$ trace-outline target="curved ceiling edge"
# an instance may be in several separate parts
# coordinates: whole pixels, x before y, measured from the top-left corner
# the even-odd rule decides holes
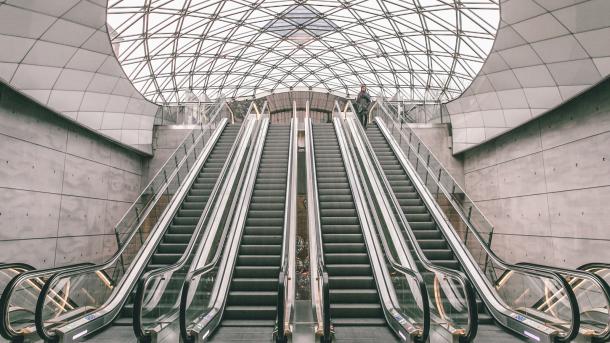
[[[447,104],[452,124],[454,154],[464,152],[546,113],[601,81],[610,74],[610,2],[605,0],[572,0],[564,1],[542,0],[502,0],[501,5],[501,23],[494,46],[481,71],[463,95]]]
[[[8,0],[0,4],[0,46],[12,48],[0,50],[0,77],[11,86],[42,104],[84,126],[122,143],[149,153],[152,140],[152,129],[157,106],[144,98],[126,77],[115,56],[106,27],[106,0],[74,0],[30,1]]]

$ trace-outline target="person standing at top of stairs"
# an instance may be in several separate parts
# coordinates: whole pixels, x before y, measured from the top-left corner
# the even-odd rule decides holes
[[[366,85],[362,84],[361,86],[361,90],[358,95],[356,99],[356,106],[355,110],[357,111],[357,115],[364,129],[366,129],[368,122],[368,110],[371,103],[371,98],[367,90]]]

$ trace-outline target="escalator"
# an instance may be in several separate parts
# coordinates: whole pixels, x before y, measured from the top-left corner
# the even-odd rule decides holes
[[[269,126],[248,210],[244,229],[220,326],[210,338],[211,342],[263,342],[271,340],[277,315],[278,279],[280,269],[284,226],[286,194],[290,141],[290,125],[274,125]]]
[[[204,161],[196,161],[196,159],[186,159],[184,163],[197,168],[190,171],[182,169],[175,175],[178,181],[169,185],[173,188],[167,191],[173,196],[179,196],[173,202],[171,212],[167,212],[165,224],[154,224],[167,226],[157,227],[154,234],[158,236],[157,240],[150,242],[149,248],[143,243],[145,249],[150,249],[150,255],[141,257],[141,263],[145,265],[135,277],[139,277],[144,273],[174,264],[181,258],[193,238],[193,234],[205,209],[212,191],[221,177],[221,173],[240,131],[241,125],[227,125],[222,129]],[[112,300],[116,315],[109,314],[104,318],[106,314],[111,312],[105,308],[101,308],[101,316],[90,315],[84,318],[80,318],[70,323],[59,321],[55,327],[52,318],[44,320],[45,329],[38,332],[45,335],[47,340],[53,340],[58,339],[64,341],[84,340],[91,339],[95,341],[116,341],[134,338],[133,323],[134,301],[136,289],[133,285],[125,284],[121,286],[125,295],[131,288],[129,295],[115,296]],[[96,293],[96,288],[83,286],[65,293],[75,298],[80,294]],[[66,280],[79,278],[78,274],[74,275],[66,274]],[[131,275],[135,274],[129,268],[126,275]],[[92,319],[100,319],[100,323],[92,323]],[[100,273],[94,269],[87,273]],[[53,279],[47,284],[56,284]],[[63,276],[58,276],[56,280],[62,280]],[[56,288],[50,287],[51,291]]]
[[[460,264],[438,226],[404,170],[377,124],[373,123],[368,128],[366,132],[375,153],[408,222],[415,235],[417,242],[426,256],[433,264],[456,270],[461,270]],[[478,332],[476,341],[487,342],[493,339],[502,342],[515,342],[524,340],[507,332],[496,326],[491,315],[487,311],[483,302],[477,297],[478,317]],[[428,272],[423,272],[424,279],[430,291],[433,291],[434,275]]]
[[[144,272],[164,267],[173,264],[180,259],[191,239],[196,226],[205,208],[211,192],[214,187],[240,129],[240,125],[228,125],[222,133],[207,159],[188,193],[158,246],[153,254],[149,263]],[[133,312],[133,302],[134,290],[113,325],[126,327],[120,331],[125,331],[128,336],[132,336]],[[102,333],[98,339],[106,335]],[[112,332],[108,334],[115,336]]]
[[[198,175],[187,195],[173,219],[164,236],[154,252],[150,261],[144,272],[164,267],[173,264],[180,259],[191,239],[196,226],[206,206],[210,194],[216,183],[231,148],[240,129],[240,125],[228,125],[223,131]],[[119,316],[114,322],[114,326],[128,326],[131,331],[133,312],[133,299],[135,289],[121,311]]]
[[[313,124],[313,142],[315,153],[316,171],[324,258],[329,276],[330,300],[330,311],[335,333],[335,342],[391,342],[399,340],[387,326],[362,231],[336,134],[333,124]]]

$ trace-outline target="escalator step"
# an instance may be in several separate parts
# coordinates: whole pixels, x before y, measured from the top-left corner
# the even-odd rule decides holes
[[[356,303],[361,305],[367,303],[379,303],[378,291],[374,288],[366,289],[353,289],[334,289],[330,290],[331,303],[337,304],[340,303],[345,304]]]
[[[376,287],[375,281],[372,276],[329,276],[329,287],[333,289],[371,289]]]

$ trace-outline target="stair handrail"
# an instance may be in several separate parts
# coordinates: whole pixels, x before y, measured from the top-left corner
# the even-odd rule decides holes
[[[284,208],[284,220],[283,235],[281,255],[281,266],[278,279],[277,310],[277,318],[276,343],[286,343],[288,339],[287,335],[290,331],[290,322],[292,318],[294,307],[295,281],[296,229],[297,219],[296,206],[297,184],[297,156],[298,118],[292,117],[290,127],[290,136],[288,166],[288,170],[286,184],[286,196]]]
[[[235,224],[235,219],[243,215],[243,212],[236,215],[234,211],[243,211],[243,208],[239,208],[238,204],[245,196],[249,202],[250,196],[245,194],[248,190],[253,190],[255,176],[257,172],[259,159],[262,154],[263,144],[255,144],[262,139],[264,144],[264,138],[266,134],[268,119],[263,119],[263,123],[259,123],[259,133],[252,136],[248,143],[249,154],[245,163],[246,167],[241,174],[238,188],[240,192],[233,197],[232,204],[229,211],[223,211],[222,225],[218,225],[221,231],[221,235],[212,259],[201,267],[197,267],[189,271],[185,278],[181,292],[179,317],[180,337],[182,342],[189,343],[195,341],[194,333],[189,328],[187,313],[190,305],[189,292],[194,283],[194,279],[200,279],[217,268],[221,258],[226,254],[237,254],[239,249],[230,250],[229,244],[226,241],[230,232]],[[199,329],[203,329],[214,320],[218,318],[218,314],[222,312],[222,308],[207,308],[205,313],[201,314],[196,318],[201,321],[195,326]],[[204,262],[209,260],[209,256],[202,256],[199,260]],[[218,298],[220,290],[215,290],[214,296]]]
[[[332,341],[331,330],[330,297],[329,278],[324,258],[320,218],[316,169],[316,165],[314,154],[312,123],[311,118],[305,118],[305,147],[307,166],[307,197],[308,201],[307,205],[310,243],[310,260],[315,260],[315,262],[310,264],[310,268],[313,310],[316,316],[317,326],[316,334],[321,334],[321,343],[329,343]]]
[[[191,262],[197,258],[192,255],[197,244],[206,239],[204,228],[206,228],[210,219],[210,213],[214,211],[217,206],[216,200],[222,198],[223,194],[230,193],[234,187],[228,186],[224,184],[228,177],[235,158],[239,158],[238,153],[244,131],[240,130],[227,156],[226,161],[221,170],[218,178],[211,192],[205,207],[200,217],[190,240],[185,250],[178,261],[170,265],[149,271],[143,274],[137,282],[134,300],[133,315],[133,328],[136,336],[140,342],[151,341],[151,333],[146,331],[143,326],[144,323],[142,319],[145,296],[147,292],[149,284],[158,277],[163,276],[162,280],[168,280],[167,285],[172,278],[175,272],[185,267],[191,256]],[[178,295],[175,308],[178,308],[180,296]],[[241,164],[246,158],[241,158]],[[201,249],[194,253],[198,255]],[[198,246],[203,248],[203,243]],[[168,316],[169,312],[163,315]],[[237,171],[241,168],[237,166]],[[155,288],[154,292],[158,292]]]
[[[375,232],[380,233],[376,237],[382,236],[382,251],[378,251],[375,247],[375,237],[365,233],[365,240],[370,239],[366,244],[373,253],[375,250],[374,256],[390,265],[394,271],[405,276],[405,278],[414,280],[417,284],[417,290],[421,299],[422,322],[423,321],[422,327],[417,327],[407,320],[397,309],[402,309],[401,307],[390,294],[395,289],[387,284],[388,274],[382,277],[385,284],[385,292],[389,296],[392,308],[387,308],[388,304],[382,301],[382,305],[387,315],[386,319],[392,328],[399,326],[397,334],[407,340],[401,329],[405,330],[415,343],[423,343],[428,340],[431,320],[429,304],[429,296],[426,286],[420,273],[393,259],[390,251],[384,249],[390,247],[384,245],[385,238],[378,228],[383,226],[380,222],[378,217],[377,211],[371,209],[372,204],[369,187],[356,187],[351,190],[355,202],[361,202],[364,207],[364,211],[369,213],[371,217],[365,216],[365,222],[362,223],[363,229],[367,227],[374,236]],[[353,159],[358,157],[353,149],[353,145],[348,143],[345,131],[341,124],[342,119],[339,117],[334,117],[334,123],[340,148],[345,150],[342,154],[346,168],[347,173],[357,173],[353,176],[360,180],[366,179],[362,169],[355,165]],[[376,278],[378,285],[378,290],[380,290],[381,281]],[[417,299],[416,294],[412,294],[413,299]],[[345,118],[347,115],[347,109],[344,113]],[[371,225],[376,228],[370,229]],[[357,180],[356,183],[362,182]],[[364,189],[364,193],[360,192]],[[345,106],[348,107],[349,103]]]
[[[42,269],[32,269],[17,275],[10,280],[5,287],[0,298],[0,335],[8,340],[18,339],[23,334],[30,334],[30,331],[26,332],[14,331],[10,322],[10,308],[12,296],[20,285],[27,282],[39,289],[42,288],[46,280],[45,278],[59,271],[74,269],[77,270],[91,266],[93,263],[81,263],[77,264],[74,264],[68,267],[57,267]],[[30,314],[34,314],[34,310],[32,310]],[[31,319],[35,322],[35,317]]]
[[[150,206],[145,212],[144,216],[140,216],[135,229],[130,231],[129,236],[119,248],[116,253],[104,262],[79,269],[69,269],[56,271],[47,281],[41,291],[36,308],[36,320],[37,334],[46,341],[54,341],[58,339],[56,331],[50,332],[45,326],[44,319],[45,295],[53,289],[54,283],[65,278],[70,278],[95,274],[110,291],[108,296],[98,308],[104,307],[115,300],[117,290],[121,288],[114,287],[126,282],[124,276],[118,281],[114,278],[100,277],[105,270],[120,262],[121,266],[125,264],[123,255],[131,243],[127,243],[136,239],[136,234],[142,230],[140,229],[155,206]],[[188,179],[188,175],[194,173],[193,169],[211,140],[217,140],[223,128],[227,125],[227,119],[216,117],[218,122],[211,123],[201,130],[197,138],[191,136],[194,141],[189,146],[183,145],[177,148],[175,152],[184,150],[184,158],[179,162],[176,154],[174,158],[176,165],[170,175],[164,174],[164,180],[155,201],[156,203],[167,190],[173,181],[177,180],[180,189]],[[157,242],[168,227],[160,224],[173,212],[177,210],[175,202],[179,200],[175,196],[186,195],[178,190],[176,194],[172,196],[167,205],[162,209],[161,214],[146,238],[140,236],[137,252],[127,268],[123,267],[125,276],[132,267],[133,262],[139,261],[138,265],[145,264],[152,255],[152,249],[148,257],[142,255],[143,251],[151,237],[155,235]],[[89,316],[83,320],[88,321],[100,318],[95,316]],[[204,139],[206,131],[209,131],[208,140]],[[198,153],[197,149],[198,144],[203,147]],[[129,287],[135,285],[137,277],[132,282]],[[188,165],[191,157],[194,161],[192,165]],[[105,321],[102,327],[110,323]],[[186,176],[180,174],[185,171]],[[70,330],[78,327],[73,328],[70,324]],[[188,136],[184,142],[188,142]],[[80,316],[76,320],[84,317]],[[117,301],[122,303],[124,300]],[[210,150],[208,146],[207,153]]]
[[[519,265],[529,267],[550,272],[555,272],[567,278],[566,280],[573,290],[576,296],[576,291],[585,280],[594,285],[598,289],[597,294],[602,295],[606,303],[605,307],[607,310],[606,315],[605,328],[600,332],[596,332],[590,336],[597,342],[605,342],[610,341],[610,287],[604,279],[598,275],[592,272],[578,268],[579,269],[572,269],[557,267],[552,267],[540,264],[528,262],[521,262],[516,264]],[[554,305],[557,301],[561,300],[562,294],[555,294],[548,299],[542,299],[539,301],[549,307]]]
[[[440,180],[442,171],[453,181],[453,186],[457,188],[460,187],[450,174],[445,170],[443,166],[420,140],[417,150],[411,145],[411,141],[407,141],[411,149],[416,152],[417,161],[423,165],[428,175],[433,175],[431,179],[443,193],[453,206],[470,233],[474,236],[485,252],[488,258],[499,265],[504,269],[513,270],[520,273],[553,280],[558,284],[565,293],[570,305],[571,318],[572,318],[569,329],[565,332],[559,332],[555,339],[558,342],[570,342],[578,335],[580,327],[580,316],[576,296],[567,282],[558,272],[551,272],[539,269],[533,266],[523,266],[507,263],[493,252],[471,221],[469,216],[465,214],[461,207],[447,190]],[[430,156],[439,164],[441,172],[438,178],[430,168],[430,158],[426,162],[419,152],[422,146],[428,151],[428,156]],[[529,325],[539,322],[527,314],[519,314],[519,322]],[[427,190],[427,186],[419,179],[420,175],[415,172],[414,183],[423,190]],[[389,113],[382,111],[381,113],[396,124],[395,120]],[[410,138],[414,136],[419,140],[418,136],[407,126]],[[445,224],[452,227],[446,217],[441,216]],[[505,308],[514,311],[503,301],[499,301]],[[496,301],[501,299],[495,291],[493,293]],[[385,129],[385,123],[381,119],[382,131]],[[452,245],[456,243],[449,237],[448,240]],[[488,299],[482,295],[483,301],[488,302]],[[526,324],[523,318],[527,318],[530,322]],[[403,128],[402,124],[400,133],[404,135]],[[478,208],[473,202],[473,208]],[[481,213],[482,217],[487,220],[485,216]],[[459,188],[465,196],[465,193]]]
[[[398,233],[402,232],[409,238],[410,245],[424,268],[428,271],[434,273],[437,280],[441,278],[437,275],[441,275],[457,281],[463,290],[467,308],[468,319],[467,324],[460,338],[460,342],[472,342],[476,336],[478,327],[478,317],[476,299],[476,295],[473,287],[470,281],[463,272],[436,265],[428,259],[418,243],[411,227],[406,218],[376,155],[370,142],[367,137],[363,127],[360,125],[354,125],[355,118],[349,117],[351,129],[356,131],[359,136],[364,148],[364,152],[367,156],[373,168],[374,176],[381,184],[382,189],[385,194],[390,208],[384,209],[388,213],[393,213],[399,227],[396,227]],[[438,308],[439,315],[443,315],[443,303],[442,299],[436,299],[435,303]],[[442,292],[435,293],[435,298],[441,296]],[[403,245],[403,251],[408,252],[408,248]],[[386,248],[386,255],[390,250]],[[417,270],[415,266],[411,266],[415,270]],[[389,256],[393,261],[393,256]],[[405,242],[397,242],[400,244]]]

